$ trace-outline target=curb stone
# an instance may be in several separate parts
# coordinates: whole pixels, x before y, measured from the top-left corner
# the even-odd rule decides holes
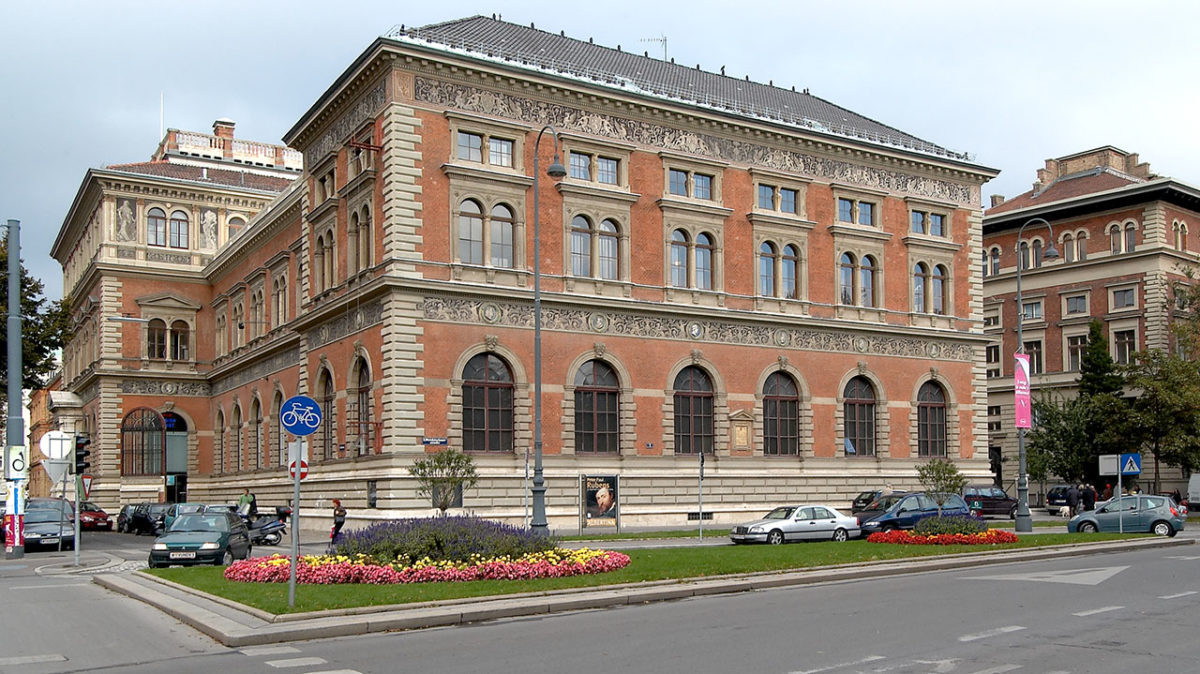
[[[231,648],[313,639],[444,626],[499,619],[778,588],[817,584],[1010,563],[1196,544],[1196,539],[1152,539],[1112,542],[1070,544],[1031,549],[969,553],[781,571],[642,583],[503,596],[491,599],[471,598],[421,604],[363,607],[298,614],[274,615],[145,574],[94,574],[94,583],[155,607]]]

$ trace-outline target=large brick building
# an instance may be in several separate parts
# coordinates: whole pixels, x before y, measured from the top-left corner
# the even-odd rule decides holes
[[[99,440],[103,468],[93,490],[102,503],[132,500],[184,475],[193,500],[224,500],[249,485],[264,503],[288,498],[279,409],[292,394],[309,394],[323,407],[302,505],[319,509],[340,496],[360,518],[429,512],[406,468],[444,443],[474,455],[482,480],[462,498],[467,511],[516,521],[525,516],[526,460],[535,436],[534,241],[540,241],[543,430],[549,521],[557,529],[584,522],[583,475],[618,476],[622,525],[684,523],[697,512],[697,455],[705,453],[704,511],[728,522],[781,500],[819,499],[845,503],[864,486],[915,484],[915,466],[930,456],[949,456],[974,478],[988,475],[983,360],[980,185],[996,174],[966,157],[799,91],[754,83],[480,16],[388,34],[369,46],[283,137],[304,158],[301,178],[239,189],[225,182],[201,193],[202,175],[151,188],[90,174],[54,248],[81,328],[68,352],[63,387],[79,394],[79,415]],[[195,237],[178,251],[144,242],[151,211],[170,213],[179,201],[192,219],[244,217],[245,230],[206,249]],[[131,205],[137,241],[122,241],[122,202]],[[536,176],[558,156],[568,171],[565,177]]]
[[[1013,424],[1012,357],[1018,346],[1016,338],[1018,311],[1024,314],[1023,339],[1031,360],[1031,384],[1036,394],[1053,393],[1071,397],[1077,394],[1077,379],[1091,319],[1101,319],[1114,361],[1126,364],[1134,352],[1154,348],[1168,351],[1174,344],[1169,327],[1174,311],[1173,286],[1187,280],[1184,269],[1196,270],[1200,248],[1200,190],[1170,178],[1156,175],[1136,155],[1108,146],[1045,161],[1031,190],[1006,201],[994,196],[983,221],[984,326],[993,340],[987,349],[989,447],[993,458],[1012,459],[1002,471],[1006,485],[1016,479],[1017,436]],[[1163,467],[1164,488],[1186,488],[1180,471]],[[1022,308],[1015,305],[1017,264],[1022,264]],[[1051,241],[1060,255],[1056,260],[1043,259],[1042,253]],[[1156,468],[1149,455],[1144,457],[1143,475],[1152,476]],[[1020,242],[1016,239],[1022,224],[1027,226]]]

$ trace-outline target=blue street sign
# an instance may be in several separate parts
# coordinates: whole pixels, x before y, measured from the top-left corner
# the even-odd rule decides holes
[[[1139,475],[1141,472],[1141,455],[1138,453],[1127,453],[1121,455],[1120,463],[1121,467],[1121,475]]]
[[[290,398],[284,402],[280,415],[281,424],[286,431],[297,436],[308,436],[315,432],[320,425],[322,420],[321,409],[317,402],[308,396],[298,395]]]

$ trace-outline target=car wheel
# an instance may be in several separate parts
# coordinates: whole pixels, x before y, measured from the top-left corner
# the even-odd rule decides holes
[[[219,565],[228,566],[232,564],[234,560],[233,556],[231,551],[227,548],[219,564]]]
[[[772,530],[767,537],[767,543],[773,545],[778,545],[784,543],[784,537],[783,533],[779,530]]]
[[[1078,529],[1079,533],[1096,533],[1097,529],[1096,525],[1090,522],[1084,522],[1079,524]]]
[[[269,534],[264,538],[263,543],[267,545],[277,545],[282,541],[282,536],[278,532],[274,532]]]
[[[160,568],[164,565],[154,562],[153,560],[149,560],[148,563],[148,567],[151,569],[155,569]]]
[[[1175,535],[1174,529],[1168,522],[1162,521],[1158,521],[1153,524],[1152,531],[1155,535],[1162,536],[1171,537]]]
[[[836,542],[844,542],[848,540],[848,534],[846,530],[841,528],[837,528],[833,534],[832,540]]]
[[[896,525],[890,524],[886,524],[881,527],[881,531],[885,533],[893,531],[897,529]]]

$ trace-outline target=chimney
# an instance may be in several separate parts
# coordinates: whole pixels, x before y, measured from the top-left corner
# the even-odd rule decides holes
[[[227,118],[222,118],[217,120],[213,124],[213,132],[215,136],[222,138],[232,139],[234,136],[235,121]]]
[[[1000,205],[1005,202],[1006,198],[1002,195],[998,194],[991,194],[990,197],[991,207],[995,207]]]

